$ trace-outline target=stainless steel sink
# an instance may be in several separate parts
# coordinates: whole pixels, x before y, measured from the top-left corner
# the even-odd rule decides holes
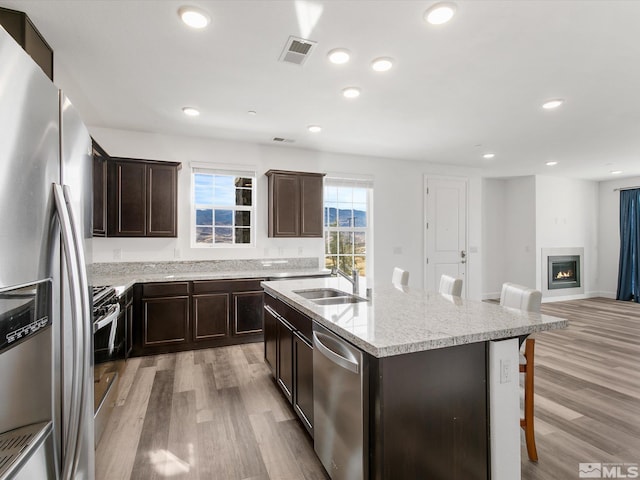
[[[335,289],[329,288],[322,288],[318,289],[300,290],[293,292],[307,299],[322,299],[336,297],[342,297],[350,295],[346,292]]]
[[[357,303],[367,301],[367,299],[356,296],[340,290],[329,288],[323,288],[319,289],[316,289],[293,291],[297,294],[319,305],[333,305]]]
[[[367,299],[348,294],[348,296],[337,297],[327,298],[320,298],[311,300],[315,303],[319,305],[329,305],[350,304],[355,303],[366,302]]]

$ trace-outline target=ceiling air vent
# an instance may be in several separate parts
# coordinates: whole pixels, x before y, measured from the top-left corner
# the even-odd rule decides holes
[[[317,42],[312,41],[297,37],[290,36],[283,50],[279,60],[283,62],[291,63],[301,65],[305,62],[315,46]]]

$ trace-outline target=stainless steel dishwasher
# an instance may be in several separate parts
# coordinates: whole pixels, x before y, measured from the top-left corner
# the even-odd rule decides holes
[[[313,330],[314,449],[332,480],[365,480],[368,470],[368,399],[367,366],[366,357],[363,352],[314,322]]]

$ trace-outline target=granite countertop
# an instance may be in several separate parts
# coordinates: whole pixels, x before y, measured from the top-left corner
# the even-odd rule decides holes
[[[144,272],[134,273],[93,274],[91,278],[92,286],[111,286],[115,288],[118,296],[137,283],[145,283],[179,281],[210,280],[253,279],[269,279],[299,277],[307,277],[317,275],[328,275],[330,270],[314,268],[316,269],[268,270],[264,269],[258,270],[234,271],[212,271],[208,272],[194,271],[177,271],[170,273],[148,273]]]
[[[569,324],[567,320],[537,313],[502,307],[496,304],[458,298],[406,287],[401,290],[392,286],[375,289],[372,300],[354,304],[321,306],[295,293],[298,290],[330,288],[351,292],[351,284],[341,278],[330,277],[325,279],[288,280],[275,282],[267,281],[262,283],[264,290],[305,314],[364,351],[376,357],[384,357],[477,342],[515,337],[540,331],[564,328]]]

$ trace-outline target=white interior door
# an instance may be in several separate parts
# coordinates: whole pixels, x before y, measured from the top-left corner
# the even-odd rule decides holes
[[[467,179],[458,177],[425,177],[425,210],[426,214],[425,225],[425,276],[425,285],[428,290],[434,291],[438,289],[441,275],[446,274],[463,279],[463,297],[467,289],[466,272],[467,249],[466,245],[467,205],[466,195],[467,191]]]

